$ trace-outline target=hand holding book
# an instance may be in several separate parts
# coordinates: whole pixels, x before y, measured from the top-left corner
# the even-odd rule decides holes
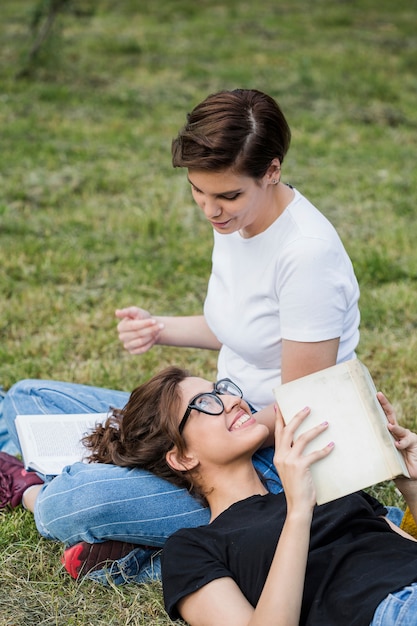
[[[403,455],[411,479],[417,479],[417,434],[398,424],[395,411],[394,409],[386,397],[382,392],[378,392],[377,397],[383,409],[388,421],[387,427],[394,439],[397,450],[403,451]]]
[[[311,450],[322,448],[331,440],[335,442],[335,448],[330,455],[314,464],[311,468],[318,505],[401,475],[410,476],[406,463],[387,427],[387,418],[378,400],[376,389],[368,370],[359,360],[355,359],[337,365],[282,385],[273,390],[285,423],[289,422],[302,406],[308,405],[311,410],[310,414],[296,432],[295,439],[302,433],[325,421],[329,421],[329,428],[306,447],[306,454]]]

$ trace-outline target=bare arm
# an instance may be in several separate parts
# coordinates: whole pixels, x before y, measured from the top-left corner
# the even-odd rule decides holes
[[[120,320],[117,327],[120,339],[126,350],[133,354],[141,354],[147,351],[156,344],[183,347],[188,347],[217,350],[222,346],[209,328],[203,316],[187,316],[183,317],[165,316],[153,316],[147,311],[138,307],[133,306],[116,310],[115,315]]]
[[[282,351],[282,384],[326,368],[336,364],[337,354],[339,343],[339,338],[321,342],[310,343],[306,343],[283,340]],[[264,447],[274,445],[275,417],[274,406],[272,404],[256,413],[256,417],[257,421],[264,424],[268,427],[270,434],[268,438],[264,443]]]
[[[254,610],[247,601],[234,581],[229,578],[222,578],[211,582],[195,592],[182,599],[178,608],[183,618],[193,626],[298,626],[300,614],[310,536],[310,529],[315,497],[315,492],[309,469],[311,464],[328,455],[332,449],[331,445],[307,455],[303,454],[306,444],[326,429],[327,424],[322,424],[300,436],[293,445],[294,432],[309,413],[309,409],[305,409],[295,416],[288,426],[284,426],[281,414],[277,415],[276,439],[279,444],[276,450],[274,460],[283,482],[287,503],[287,516],[261,596]]]
[[[157,343],[163,345],[217,350],[221,348],[221,344],[212,332],[208,326],[204,316],[169,317],[158,316],[155,318],[159,324],[163,324],[163,327],[158,337]]]
[[[282,342],[282,354],[281,379],[282,383],[288,382],[326,368],[336,364],[338,347],[339,347],[339,338],[335,338],[327,341],[309,343],[284,340]]]

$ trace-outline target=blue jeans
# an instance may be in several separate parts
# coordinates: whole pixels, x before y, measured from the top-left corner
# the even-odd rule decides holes
[[[417,623],[417,582],[400,590],[388,595],[385,599],[377,608],[370,626],[415,626]]]
[[[121,408],[126,404],[130,393],[83,385],[45,380],[22,380],[12,386],[5,396],[3,402],[3,414],[11,438],[20,450],[19,442],[14,422],[17,414],[61,414],[107,412],[110,406]]]

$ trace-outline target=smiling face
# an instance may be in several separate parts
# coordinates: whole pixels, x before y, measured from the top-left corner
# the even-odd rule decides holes
[[[237,395],[219,395],[225,409],[216,415],[206,414],[193,408],[184,428],[183,435],[188,453],[194,454],[199,460],[223,464],[239,456],[250,458],[255,450],[260,447],[268,435],[268,429],[263,425],[258,423],[245,400]],[[213,392],[214,385],[205,379],[194,377],[188,377],[179,384],[182,399],[180,415],[178,417],[178,424],[191,401],[199,394],[207,392]]]
[[[276,197],[279,192],[277,187],[271,182],[279,162],[278,160],[268,171],[262,179],[258,180],[251,177],[234,173],[230,170],[217,172],[189,169],[188,174],[188,179],[191,185],[193,198],[217,232],[227,234],[238,231],[245,237],[251,237],[264,231],[277,217],[277,209]]]

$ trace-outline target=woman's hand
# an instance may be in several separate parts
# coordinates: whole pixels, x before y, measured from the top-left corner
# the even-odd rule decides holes
[[[417,522],[417,434],[403,427],[398,424],[396,414],[394,409],[383,393],[378,392],[377,397],[383,409],[388,421],[388,428],[395,440],[396,447],[400,450],[404,457],[406,465],[412,480],[401,475],[394,480],[396,486],[402,494],[409,508],[414,519]]]
[[[309,466],[329,455],[334,446],[333,442],[319,450],[304,454],[306,445],[328,428],[328,423],[324,422],[300,435],[294,443],[294,436],[296,431],[310,412],[308,406],[298,413],[286,426],[278,407],[276,407],[275,448],[274,463],[277,469],[285,491],[288,507],[307,507],[312,509],[316,502],[316,494]]]
[[[115,314],[117,318],[121,320],[117,327],[120,340],[126,350],[132,354],[141,354],[152,348],[157,341],[161,331],[165,327],[158,320],[151,316],[149,312],[136,306],[133,306],[116,310]]]
[[[417,434],[399,425],[397,419],[395,410],[388,400],[382,392],[378,392],[377,397],[383,409],[388,421],[388,428],[395,440],[396,447],[402,452],[411,478],[417,479]]]

